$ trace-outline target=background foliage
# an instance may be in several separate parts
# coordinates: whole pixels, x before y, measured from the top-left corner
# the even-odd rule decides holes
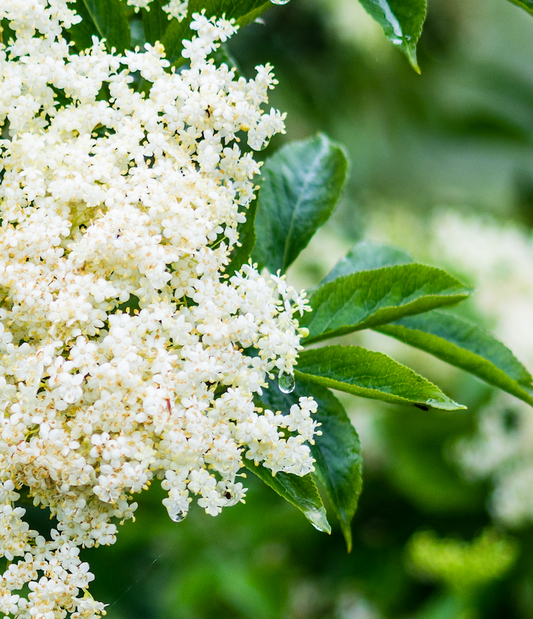
[[[410,364],[443,387],[453,399],[468,404],[468,411],[428,411],[351,400],[344,403],[361,436],[365,458],[364,488],[352,528],[353,550],[347,555],[339,522],[333,522],[331,538],[312,529],[299,512],[249,475],[248,501],[213,519],[195,509],[184,523],[174,524],[168,519],[156,487],[140,497],[137,524],[126,523],[115,546],[87,552],[97,577],[92,590],[96,598],[111,602],[108,617],[184,619],[219,617],[369,619],[388,618],[529,617],[533,615],[533,531],[527,523],[508,531],[497,525],[488,509],[490,483],[467,480],[450,454],[458,440],[475,432],[477,414],[492,397],[491,388],[466,375],[397,349]],[[422,72],[418,77],[355,0],[294,0],[286,7],[274,7],[263,16],[264,23],[252,23],[231,42],[230,50],[245,75],[258,63],[272,62],[280,83],[273,94],[272,105],[288,112],[287,140],[307,138],[321,131],[347,148],[352,165],[342,204],[296,262],[291,278],[299,285],[314,286],[355,241],[367,236],[394,241],[417,259],[444,266],[431,255],[427,237],[433,210],[452,207],[463,213],[488,213],[502,220],[512,219],[527,228],[533,223],[533,23],[525,12],[502,0],[432,0],[415,58],[412,42],[420,35],[417,23],[396,44]],[[342,343],[367,344],[362,335],[346,335]],[[470,303],[464,313],[479,320],[479,310]],[[371,346],[390,350],[377,334]],[[135,40],[137,23],[132,15],[132,36]],[[279,138],[265,155],[282,144]]]

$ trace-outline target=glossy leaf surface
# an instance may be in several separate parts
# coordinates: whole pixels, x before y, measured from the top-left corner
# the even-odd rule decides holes
[[[267,160],[262,168],[262,184],[258,200],[257,227],[261,230],[253,254],[253,260],[266,267],[274,274],[279,270],[285,272],[299,254],[307,245],[317,229],[327,221],[338,201],[346,179],[348,163],[343,149],[322,134],[307,140],[288,144]]]
[[[269,388],[264,390],[260,399],[263,406],[275,412],[279,410],[287,414],[293,404],[297,404],[301,396],[312,396],[318,404],[318,410],[312,417],[320,423],[319,429],[323,434],[315,436],[315,444],[310,446],[315,462],[316,475],[326,489],[333,511],[339,520],[349,551],[351,547],[352,541],[350,524],[356,510],[362,486],[362,468],[359,438],[342,405],[329,389],[315,383],[299,379],[293,392],[286,394],[280,391],[275,380],[270,382]]]
[[[92,46],[92,35],[106,40],[106,46],[110,51],[113,47],[122,52],[129,47],[131,41],[129,24],[125,12],[125,4],[118,0],[76,0],[72,7],[82,18],[82,22],[72,27],[69,31],[70,35],[78,50],[86,49]]]
[[[521,364],[507,347],[488,332],[472,323],[452,314],[438,311],[434,311],[423,315],[408,317],[388,325],[381,326],[377,330],[410,345],[430,353],[438,358],[464,370],[528,403],[533,405],[532,377],[525,367]]]
[[[412,263],[413,261],[410,255],[403,250],[388,245],[370,241],[360,241],[341,259],[337,263],[326,277],[322,280],[321,285],[339,277],[362,271],[371,270],[389,266]]]
[[[273,476],[270,470],[261,465],[255,466],[253,462],[244,458],[243,460],[246,467],[256,475],[266,484],[286,500],[299,509],[314,527],[323,532],[331,533],[331,528],[327,518],[326,512],[314,481],[311,474],[301,477],[291,474],[280,472]]]
[[[402,51],[406,56],[414,69],[419,72],[416,54],[416,46],[421,34],[427,11],[426,0],[359,0],[363,7],[382,28],[388,40]]]
[[[525,10],[532,15],[533,15],[533,0],[508,0],[512,3],[520,7]]]
[[[337,278],[320,286],[311,294],[309,301],[313,311],[304,315],[301,320],[301,325],[310,329],[306,343],[310,343],[390,322],[405,316],[428,311],[440,307],[457,303],[468,297],[470,291],[462,283],[444,271],[433,267],[412,263],[359,272]]]
[[[436,386],[410,369],[400,364],[384,354],[352,346],[329,346],[327,347],[303,351],[299,356],[296,377],[315,382],[322,385],[359,396],[397,404],[414,404],[423,408],[432,408],[444,410],[456,410],[465,407],[452,401]]]

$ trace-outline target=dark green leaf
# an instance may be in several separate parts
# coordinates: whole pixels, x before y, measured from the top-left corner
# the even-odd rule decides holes
[[[92,46],[92,35],[106,40],[106,47],[110,50],[114,47],[119,53],[130,47],[130,29],[125,11],[127,5],[119,0],[76,0],[72,7],[82,18],[82,22],[72,27],[69,32],[78,50],[86,49]]]
[[[2,30],[2,41],[4,45],[8,46],[10,40],[16,41],[15,32],[11,28],[9,24],[10,23],[8,19],[4,19],[0,22]]]
[[[266,484],[286,500],[299,509],[314,527],[320,531],[331,533],[331,528],[327,518],[326,512],[314,481],[311,474],[301,477],[295,475],[279,472],[274,477],[270,470],[261,465],[255,466],[253,462],[244,458],[243,460],[246,467],[255,474]]]
[[[246,221],[238,225],[239,240],[240,246],[235,247],[231,256],[231,261],[225,271],[231,276],[240,269],[242,265],[247,262],[251,254],[256,241],[255,222],[257,207],[257,200],[254,200],[248,208],[246,215]]]
[[[412,263],[359,272],[343,276],[319,286],[311,295],[309,301],[313,311],[304,315],[300,324],[310,330],[306,343],[310,343],[387,323],[402,317],[428,311],[435,308],[457,303],[465,299],[469,293],[469,289],[456,279],[444,271],[433,267]]]
[[[142,9],[142,20],[146,41],[153,45],[158,41],[162,42],[166,31],[170,23],[169,16],[162,8],[162,6],[167,4],[167,0],[152,0],[149,6],[149,10],[145,9]]]
[[[421,34],[426,15],[426,0],[358,0],[365,9],[382,28],[388,40],[396,46],[405,54],[413,68],[420,73],[416,56],[416,46]]]
[[[465,407],[452,401],[434,385],[410,369],[398,363],[382,353],[370,351],[363,348],[350,346],[331,346],[322,348],[303,351],[299,356],[296,377],[315,382],[328,387],[363,397],[399,404],[414,404],[423,408],[428,407],[445,410],[456,410]]]
[[[275,381],[271,381],[268,389],[264,389],[260,399],[263,407],[287,413],[292,405],[298,403],[301,396],[312,396],[318,404],[318,409],[314,417],[321,425],[319,429],[323,434],[315,436],[315,444],[310,446],[315,462],[316,475],[326,489],[333,509],[340,523],[349,551],[351,550],[351,529],[350,524],[356,509],[362,486],[362,466],[359,439],[342,405],[328,389],[317,384],[299,379],[292,393],[285,394],[279,390]]]
[[[267,160],[262,169],[263,179],[258,201],[257,226],[261,231],[253,253],[253,259],[273,272],[286,270],[306,246],[317,229],[327,221],[337,203],[346,179],[347,169],[347,160],[342,148],[331,142],[325,135],[318,135],[305,141],[288,144]]]
[[[360,241],[341,259],[337,263],[332,270],[321,282],[323,284],[338,277],[362,271],[371,270],[393,265],[406,264],[413,262],[411,256],[403,250],[380,243],[369,241]]]
[[[196,33],[190,30],[190,25],[193,13],[200,13],[204,9],[207,17],[220,17],[224,16],[228,19],[234,18],[238,26],[242,27],[255,19],[273,5],[270,1],[260,0],[189,0],[187,17],[179,23],[176,19],[172,20],[165,34],[163,41],[165,47],[167,59],[177,67],[186,61],[181,55],[183,40],[190,40]]]
[[[381,326],[377,330],[410,345],[430,353],[442,360],[471,373],[485,381],[533,405],[532,388],[532,376],[507,347],[485,330],[462,318],[445,312],[434,311],[423,315],[405,318],[388,325]]]
[[[533,15],[533,0],[508,0],[512,3],[522,8],[532,15]]]

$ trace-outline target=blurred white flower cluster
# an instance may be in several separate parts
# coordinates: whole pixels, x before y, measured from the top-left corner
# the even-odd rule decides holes
[[[255,189],[252,179],[259,169],[251,154],[240,151],[238,135],[246,136],[251,149],[261,149],[273,134],[284,131],[283,116],[273,109],[267,114],[260,109],[274,83],[270,66],[258,67],[255,79],[238,78],[225,64],[218,68],[206,57],[236,30],[232,23],[195,14],[192,26],[198,35],[185,43],[184,53],[191,66],[180,73],[169,71],[163,48],[146,45],[145,51],[111,55],[95,37],[92,48],[77,55],[61,32],[80,20],[64,0],[2,0],[0,15],[15,33],[7,45],[0,44],[0,162],[0,552],[9,562],[0,580],[0,612],[5,616],[40,619],[96,617],[104,608],[84,590],[93,577],[79,557],[79,548],[114,543],[118,522],[132,518],[136,505],[132,498],[158,477],[169,494],[164,503],[175,522],[185,517],[193,494],[210,515],[243,499],[244,487],[236,480],[245,455],[272,470],[304,475],[314,468],[307,441],[313,441],[315,401],[304,397],[286,413],[256,409],[253,399],[273,374],[293,372],[302,332],[295,317],[307,309],[306,302],[278,276],[262,276],[249,264],[231,278],[224,274]],[[49,535],[30,529],[20,504],[21,494],[49,511],[56,521]],[[147,95],[133,91],[136,75],[151,84]]]
[[[436,240],[433,250],[436,256],[471,277],[476,283],[476,293],[472,298],[482,315],[488,316],[493,323],[493,331],[531,371],[533,367],[533,281],[531,273],[533,262],[533,238],[515,225],[500,226],[494,221],[448,213],[436,218],[434,225]],[[501,392],[494,395],[490,403],[481,410],[478,431],[474,438],[462,440],[456,451],[456,456],[466,473],[474,477],[490,477],[495,485],[491,505],[494,516],[507,526],[519,526],[533,521],[533,417],[531,407],[511,396]]]
[[[186,17],[188,6],[188,0],[168,0],[169,2],[161,7],[168,15],[168,19],[176,18],[178,21],[182,21]],[[127,0],[127,4],[134,7],[137,12],[142,8],[150,12],[150,5],[154,0]]]

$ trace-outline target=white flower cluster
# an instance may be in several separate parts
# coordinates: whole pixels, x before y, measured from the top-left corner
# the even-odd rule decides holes
[[[162,8],[168,15],[168,19],[176,18],[178,21],[182,21],[187,14],[188,4],[188,0],[170,0],[167,4],[162,6]],[[153,0],[127,0],[127,4],[134,7],[136,11],[142,8],[148,11],[150,10],[150,5]]]
[[[471,276],[476,283],[476,294],[473,299],[481,314],[490,317],[495,334],[505,342],[528,368],[533,368],[533,280],[530,275],[533,262],[533,238],[518,227],[510,224],[502,227],[494,221],[448,213],[435,218],[434,225],[435,234],[434,254],[455,268]],[[530,406],[504,393],[497,393],[487,407],[481,409],[478,429],[474,438],[461,441],[455,451],[455,456],[467,474],[472,477],[491,478],[495,487],[491,500],[491,508],[495,517],[507,526],[519,526],[533,521],[533,497],[530,490],[533,485],[533,418]]]
[[[176,522],[186,516],[192,497],[212,516],[241,500],[245,490],[237,480],[244,456],[273,470],[303,475],[314,469],[309,447],[316,425],[311,416],[317,403],[304,397],[286,413],[257,409],[253,400],[274,373],[292,374],[303,332],[295,317],[307,309],[306,302],[280,276],[262,276],[249,264],[231,278],[224,274],[255,188],[252,180],[259,168],[250,153],[242,153],[238,142],[246,133],[249,146],[256,150],[284,127],[280,112],[260,110],[274,81],[269,66],[257,68],[256,79],[238,78],[225,64],[218,68],[206,57],[236,30],[232,23],[195,14],[192,26],[198,35],[184,45],[191,66],[180,73],[169,71],[161,45],[122,55],[110,54],[95,37],[92,48],[76,55],[61,33],[80,19],[63,0],[1,0],[0,15],[15,33],[7,46],[0,44],[0,152],[0,552],[10,563],[0,579],[0,613],[23,619],[92,618],[103,612],[103,605],[80,593],[94,577],[78,557],[80,547],[114,543],[118,523],[134,516],[133,496],[158,477],[169,494],[163,503]],[[20,494],[49,511],[57,523],[46,537],[28,527]],[[151,85],[146,96],[132,89],[138,75]]]

